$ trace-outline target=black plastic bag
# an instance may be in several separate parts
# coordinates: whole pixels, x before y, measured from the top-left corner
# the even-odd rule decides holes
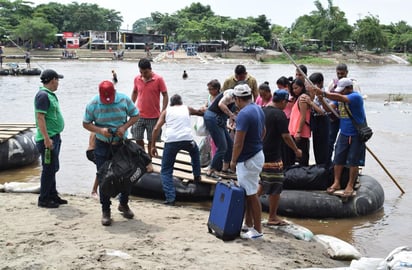
[[[120,193],[130,191],[132,184],[136,182],[146,171],[146,167],[151,161],[149,156],[141,147],[131,140],[124,140],[122,144],[114,154],[111,160],[106,161],[98,171],[97,174],[100,180],[102,193],[108,196],[114,197]]]

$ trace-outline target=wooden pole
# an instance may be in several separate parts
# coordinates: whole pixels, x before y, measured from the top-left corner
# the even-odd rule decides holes
[[[305,80],[314,88],[315,88],[315,86],[309,79],[306,75],[301,69],[290,55],[283,46],[276,36],[275,34],[274,38],[278,45],[282,51],[289,59],[300,73],[304,76]],[[331,107],[329,103],[325,102],[325,104],[328,108],[334,115],[335,117],[340,118],[339,114]]]
[[[371,154],[381,167],[391,179],[399,189],[401,192],[401,194],[404,194],[405,192],[402,188],[390,173],[385,167],[382,163],[377,157],[370,149],[367,145],[366,148],[370,154]]]

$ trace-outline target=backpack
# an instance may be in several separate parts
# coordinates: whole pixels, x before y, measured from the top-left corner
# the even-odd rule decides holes
[[[114,154],[111,160],[107,160],[98,171],[97,174],[100,180],[101,186],[101,191],[103,194],[114,198],[117,194],[130,191],[132,186],[146,171],[146,167],[151,161],[150,156],[144,151],[142,147],[137,144],[132,140],[129,139],[122,141],[122,144]]]

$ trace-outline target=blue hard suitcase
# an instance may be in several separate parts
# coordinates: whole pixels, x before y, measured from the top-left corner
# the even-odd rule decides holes
[[[235,239],[240,235],[245,209],[245,192],[243,188],[236,186],[233,182],[227,181],[221,181],[216,184],[214,196],[207,225],[208,227],[209,233],[213,233],[217,237],[225,241]]]

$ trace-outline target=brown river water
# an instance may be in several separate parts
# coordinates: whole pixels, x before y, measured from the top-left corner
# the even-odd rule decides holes
[[[412,110],[411,99],[385,105],[384,100],[391,94],[412,94],[412,86],[410,82],[412,75],[412,67],[407,65],[392,65],[378,66],[349,64],[349,77],[356,78],[361,87],[363,94],[368,96],[365,103],[369,125],[374,129],[374,136],[367,144],[406,192],[403,196],[396,186],[368,152],[366,158],[366,165],[362,172],[376,178],[385,189],[385,202],[382,210],[374,214],[357,218],[332,220],[298,219],[289,219],[310,229],[315,234],[329,234],[350,242],[365,256],[374,257],[384,257],[394,248],[404,245],[409,245],[412,238],[411,212],[412,198],[412,183],[409,175],[410,157],[412,150]],[[65,129],[62,135],[61,168],[57,176],[58,190],[62,193],[89,195],[91,190],[96,168],[86,159],[85,152],[88,142],[88,132],[82,128],[82,118],[86,104],[97,92],[97,86],[102,80],[111,79],[111,69],[117,70],[119,82],[116,87],[118,91],[130,94],[133,86],[133,79],[138,72],[137,63],[124,61],[78,61],[63,61],[33,62],[31,66],[37,66],[42,69],[52,68],[65,76],[61,81],[57,93],[66,123]],[[206,83],[215,78],[223,82],[226,77],[232,74],[236,63],[227,64],[208,62],[210,63],[153,63],[153,70],[164,76],[170,95],[177,93],[182,95],[184,103],[196,108],[203,104],[208,94]],[[34,123],[33,98],[40,84],[39,77],[35,76],[18,77],[0,76],[0,123]],[[257,78],[259,84],[267,80],[274,91],[277,77],[294,75],[295,68],[291,65],[269,64],[257,64],[245,62],[248,72]],[[37,164],[24,168],[0,172],[0,183],[12,181],[27,181],[39,178],[40,168]],[[314,66],[308,65],[309,72],[322,72],[327,83],[335,76],[334,66]],[[183,70],[187,71],[189,78],[182,81]],[[192,205],[198,207],[203,205]]]

